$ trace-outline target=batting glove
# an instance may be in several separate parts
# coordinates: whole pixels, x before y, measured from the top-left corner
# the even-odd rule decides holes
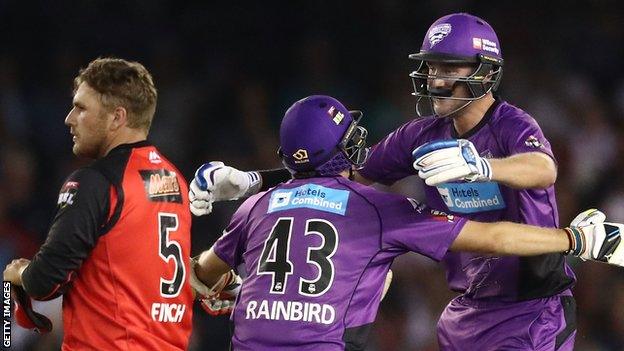
[[[488,181],[492,179],[492,170],[489,161],[479,155],[474,146],[470,141],[463,139],[452,139],[429,142],[415,149],[412,154],[414,160],[413,167],[417,170],[420,177],[425,180],[426,185],[435,186],[442,183],[461,180],[471,182],[480,181]]]
[[[624,229],[624,225],[619,223],[614,223],[604,222],[605,217],[603,213],[594,209],[583,212],[571,222],[578,225],[565,228],[570,242],[570,250],[566,253],[572,255],[579,257],[584,260],[593,260],[619,266],[624,266],[624,245],[621,245],[621,234]]]
[[[244,172],[232,167],[227,166],[222,162],[214,161],[204,164],[198,168],[190,185],[189,195],[191,212],[196,216],[201,216],[211,213],[214,201],[234,200],[257,193],[261,185],[261,178],[258,172]]]
[[[575,217],[570,223],[570,227],[584,227],[590,225],[602,223],[606,221],[606,215],[602,212],[596,209],[588,209]]]
[[[15,320],[18,325],[23,328],[32,330],[38,333],[43,334],[50,332],[53,326],[51,320],[45,316],[33,310],[31,299],[22,287],[14,285],[12,288],[12,293],[15,304]]]
[[[236,298],[240,290],[242,283],[242,279],[232,271],[223,274],[219,280],[211,287],[206,286],[196,275],[195,270],[197,263],[197,258],[191,258],[191,265],[190,283],[195,292],[196,298],[200,303],[201,307],[210,315],[215,316],[230,314],[234,307]]]

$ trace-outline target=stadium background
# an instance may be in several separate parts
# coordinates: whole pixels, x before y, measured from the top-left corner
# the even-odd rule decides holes
[[[280,167],[276,153],[278,124],[286,108],[297,99],[316,93],[329,94],[366,113],[363,122],[369,128],[372,143],[415,115],[409,73],[415,66],[406,56],[417,51],[428,26],[439,16],[464,10],[484,18],[495,28],[501,41],[505,64],[501,95],[534,115],[552,143],[559,162],[557,193],[561,224],[568,223],[576,212],[594,205],[606,211],[611,220],[624,221],[624,132],[624,17],[616,1],[582,1],[518,2],[374,0],[370,1],[214,2],[185,3],[165,0],[113,2],[107,1],[0,1],[0,267],[15,257],[30,257],[43,242],[63,178],[85,162],[72,157],[70,134],[62,122],[71,105],[71,83],[79,68],[98,56],[114,55],[143,62],[153,74],[159,91],[158,107],[150,139],[183,170],[188,179],[202,162],[219,159],[242,169]],[[447,289],[440,265],[410,254],[394,263],[395,281],[378,315],[369,350],[436,350],[434,327],[440,311],[453,294]],[[574,291],[579,303],[577,350],[624,350],[624,271],[598,264],[583,264],[575,267],[579,281]],[[224,350],[228,342],[227,318],[210,318],[198,311],[192,343],[192,350]],[[193,221],[193,252],[198,252],[213,243],[238,204],[218,204],[213,215]],[[57,301],[36,307],[56,317],[56,333],[43,338],[14,328],[14,349],[58,350],[61,326]]]

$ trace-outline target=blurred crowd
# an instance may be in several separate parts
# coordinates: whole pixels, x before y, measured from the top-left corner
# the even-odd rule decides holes
[[[604,210],[611,221],[624,221],[624,144],[624,74],[619,63],[624,62],[624,26],[615,1],[576,2],[561,1],[543,2],[536,6],[521,2],[375,0],[367,1],[220,2],[182,2],[159,0],[57,2],[0,0],[0,215],[0,268],[16,257],[31,257],[44,241],[63,179],[74,169],[89,162],[72,157],[69,129],[62,123],[71,105],[72,80],[79,68],[98,56],[114,56],[141,61],[153,74],[160,95],[150,138],[191,179],[195,168],[208,160],[221,160],[240,169],[264,169],[281,167],[277,155],[279,122],[286,108],[299,98],[318,93],[333,95],[352,109],[361,109],[373,143],[401,124],[416,117],[408,73],[416,67],[406,56],[418,51],[427,27],[438,17],[451,12],[467,11],[486,19],[497,31],[506,61],[500,95],[534,115],[552,144],[558,163],[557,197],[561,224],[565,225],[580,211],[591,206]],[[368,350],[436,350],[435,323],[445,304],[455,295],[447,289],[442,266],[422,257],[407,254],[394,263],[395,280],[378,316]],[[573,262],[579,280],[574,290],[578,305],[577,350],[624,350],[624,271],[598,264]],[[192,349],[226,350],[229,336],[227,317],[211,318],[196,309]],[[193,253],[198,253],[216,241],[238,202],[218,203],[212,215],[193,220]],[[60,301],[37,304],[37,308],[56,318],[55,333],[42,337],[14,327],[14,348],[30,350],[57,349],[61,338]],[[417,193],[418,179],[409,179],[396,187]]]

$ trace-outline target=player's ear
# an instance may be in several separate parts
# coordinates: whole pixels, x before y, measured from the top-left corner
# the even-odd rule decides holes
[[[112,116],[113,118],[111,122],[111,127],[113,130],[117,130],[122,127],[126,125],[127,125],[127,111],[124,107],[120,106],[117,106],[112,112]]]

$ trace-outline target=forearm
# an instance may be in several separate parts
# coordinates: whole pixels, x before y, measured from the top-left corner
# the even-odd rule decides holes
[[[509,255],[528,256],[545,254],[550,253],[564,253],[570,249],[570,241],[567,233],[564,229],[538,227],[529,225],[509,222],[483,223],[478,222],[468,221],[451,247],[452,251],[465,251],[476,252],[499,255]]]
[[[21,275],[22,285],[28,294],[32,297],[38,300],[48,300],[53,299],[65,293],[69,287],[75,271],[77,271],[81,265],[83,259],[67,252],[59,253],[55,252],[53,248],[46,246],[41,249],[26,268]]]
[[[279,169],[263,170],[256,171],[261,175],[261,183],[258,191],[265,191],[283,182],[287,181],[291,179],[291,175],[289,171],[284,168]]]
[[[557,170],[554,161],[546,154],[539,152],[532,152],[528,153],[517,154],[506,158],[489,160],[492,170],[492,180],[517,189],[544,189],[554,184],[557,176]]]
[[[212,248],[201,253],[198,259],[198,263],[195,267],[195,273],[198,279],[207,286],[210,287],[214,286],[219,280],[221,276],[231,270],[229,266],[215,254]]]

